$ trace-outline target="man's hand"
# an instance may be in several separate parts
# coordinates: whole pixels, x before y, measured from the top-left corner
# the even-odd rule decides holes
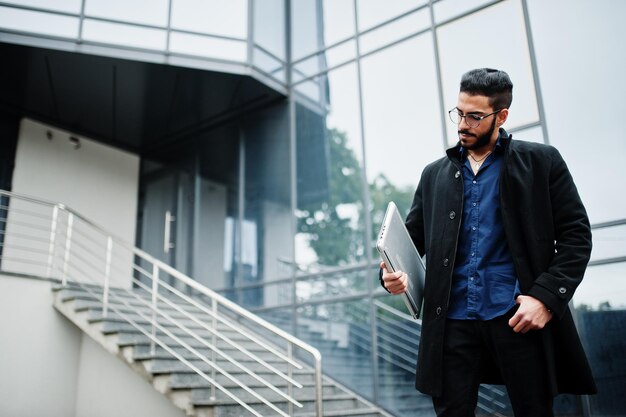
[[[386,268],[385,262],[381,262],[380,266],[383,272],[382,277],[384,287],[392,294],[397,295],[403,293],[408,287],[407,280],[408,282],[408,275],[400,271],[394,272],[389,272]]]
[[[519,333],[517,332],[525,333],[531,330],[541,329],[551,320],[553,315],[542,302],[533,297],[529,296],[519,295],[516,299],[516,303],[520,306],[509,322],[509,326],[512,327],[514,332]]]

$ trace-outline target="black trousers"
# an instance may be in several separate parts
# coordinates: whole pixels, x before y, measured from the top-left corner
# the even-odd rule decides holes
[[[433,397],[433,404],[438,417],[458,417],[475,416],[480,381],[487,366],[497,366],[504,380],[514,413],[516,417],[553,417],[552,405],[553,399],[549,392],[547,381],[545,361],[539,331],[530,331],[525,334],[516,333],[507,325],[515,310],[502,316],[488,321],[460,320],[447,319],[445,332],[443,366],[443,389],[441,397]]]

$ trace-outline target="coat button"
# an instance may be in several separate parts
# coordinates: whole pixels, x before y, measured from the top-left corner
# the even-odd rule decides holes
[[[449,218],[452,219],[453,219],[457,216],[456,215],[455,211],[451,211],[449,214]]]
[[[443,266],[446,267],[449,265],[449,259],[447,258],[446,257],[443,261]]]
[[[457,171],[455,174],[455,178],[459,178],[461,174],[460,175],[460,171]]]
[[[441,307],[437,307],[436,310],[436,314],[439,316],[441,313],[442,312],[442,308]]]
[[[561,287],[558,289],[559,293],[564,294],[568,291],[567,290],[565,287]]]

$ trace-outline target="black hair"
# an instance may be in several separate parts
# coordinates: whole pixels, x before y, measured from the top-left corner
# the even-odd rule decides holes
[[[510,107],[512,100],[512,91],[513,85],[507,73],[503,71],[490,68],[480,68],[471,70],[465,73],[462,77],[460,85],[460,91],[472,95],[482,95],[489,98],[489,103],[494,110],[498,110]]]

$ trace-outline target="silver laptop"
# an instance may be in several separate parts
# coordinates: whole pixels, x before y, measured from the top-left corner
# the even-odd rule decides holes
[[[418,319],[422,305],[425,276],[425,266],[416,249],[405,226],[404,222],[394,202],[389,202],[376,245],[377,249],[386,265],[388,270],[394,272],[400,271],[405,272],[408,276],[408,288],[402,295],[409,312],[414,319]]]

